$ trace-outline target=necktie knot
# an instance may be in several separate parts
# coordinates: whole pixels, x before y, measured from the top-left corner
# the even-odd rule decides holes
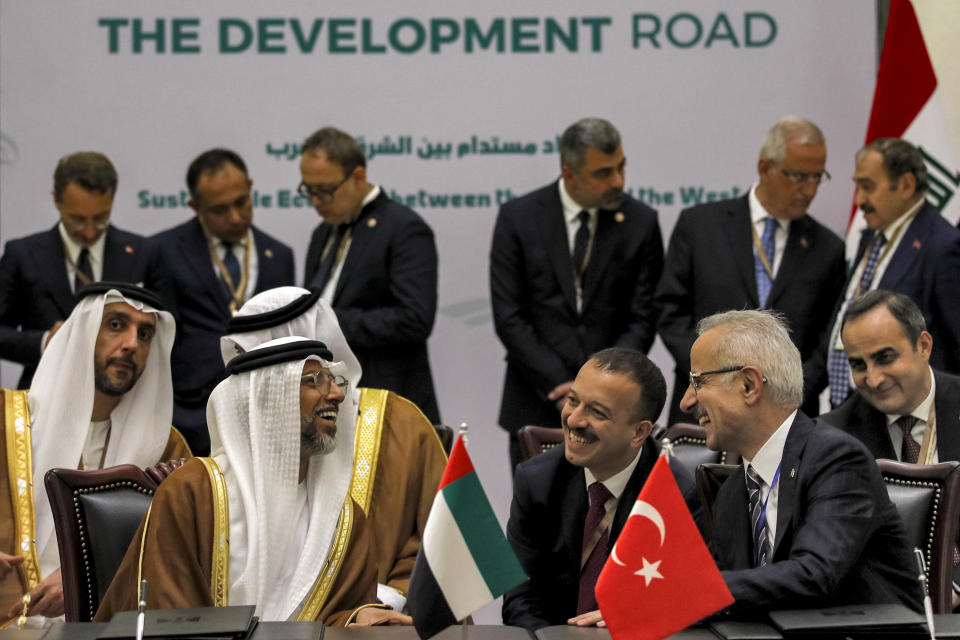
[[[606,486],[602,482],[596,481],[591,484],[588,488],[588,492],[590,497],[590,504],[591,508],[598,506],[603,506],[610,497],[612,497],[612,494]]]
[[[909,415],[900,416],[895,422],[899,426],[903,433],[901,447],[901,461],[911,463],[915,463],[919,460],[920,446],[912,436],[912,430],[919,420],[916,416]]]

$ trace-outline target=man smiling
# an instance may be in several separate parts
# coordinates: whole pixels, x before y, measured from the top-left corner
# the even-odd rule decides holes
[[[517,466],[507,536],[530,581],[504,595],[503,623],[533,629],[559,624],[594,625],[601,620],[594,594],[596,578],[627,519],[628,515],[660,452],[657,443],[648,437],[665,403],[666,385],[661,372],[644,354],[631,349],[611,348],[596,353],[583,365],[571,386],[561,416],[564,444]],[[679,464],[672,466],[678,485],[695,517],[699,516],[699,503],[690,473]]]
[[[871,454],[852,437],[826,425],[818,425],[798,410],[803,390],[801,359],[782,321],[771,311],[729,311],[704,318],[698,325],[698,337],[690,351],[690,381],[680,408],[694,414],[707,433],[708,448],[726,450],[743,456],[743,466],[720,487],[713,508],[715,526],[710,547],[735,602],[731,612],[750,615],[774,608],[806,608],[847,604],[902,603],[919,611],[919,592],[903,526]]]

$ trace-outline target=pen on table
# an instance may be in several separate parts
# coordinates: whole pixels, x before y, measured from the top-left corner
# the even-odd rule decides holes
[[[920,572],[918,578],[922,588],[924,609],[931,640],[935,640],[935,632],[932,602],[929,594],[925,563],[923,554],[919,548],[915,548],[914,551]]]

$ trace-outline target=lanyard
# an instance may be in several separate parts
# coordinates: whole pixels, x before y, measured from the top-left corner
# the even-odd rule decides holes
[[[782,461],[777,468],[768,493],[764,501],[754,534],[754,540],[758,539],[760,533],[763,529],[766,523],[766,517],[767,505],[773,490],[777,485],[780,473]],[[771,548],[773,546],[771,542]]]

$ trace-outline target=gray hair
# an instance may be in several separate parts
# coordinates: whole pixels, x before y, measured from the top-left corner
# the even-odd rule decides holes
[[[697,328],[698,336],[714,328],[721,327],[727,330],[717,341],[714,354],[715,360],[726,366],[756,366],[766,378],[766,383],[772,391],[772,399],[778,406],[797,408],[803,400],[803,373],[800,353],[792,341],[783,315],[769,310],[741,310],[723,312],[706,317],[699,322]]]
[[[899,138],[878,138],[860,149],[856,154],[855,161],[859,164],[865,154],[871,151],[881,154],[883,170],[891,183],[897,182],[900,178],[908,173],[912,173],[916,179],[916,193],[925,193],[929,188],[927,169],[921,153],[915,146],[906,141]]]
[[[609,121],[598,118],[584,118],[569,126],[562,135],[560,143],[560,157],[561,165],[576,170],[581,168],[585,163],[587,148],[591,147],[607,155],[613,154],[621,144],[621,138],[619,132]]]
[[[820,145],[825,143],[824,135],[817,125],[810,121],[796,116],[788,116],[781,119],[769,129],[760,150],[759,159],[767,159],[777,164],[782,164],[786,156],[786,149],[788,142],[794,142],[800,144]]]

